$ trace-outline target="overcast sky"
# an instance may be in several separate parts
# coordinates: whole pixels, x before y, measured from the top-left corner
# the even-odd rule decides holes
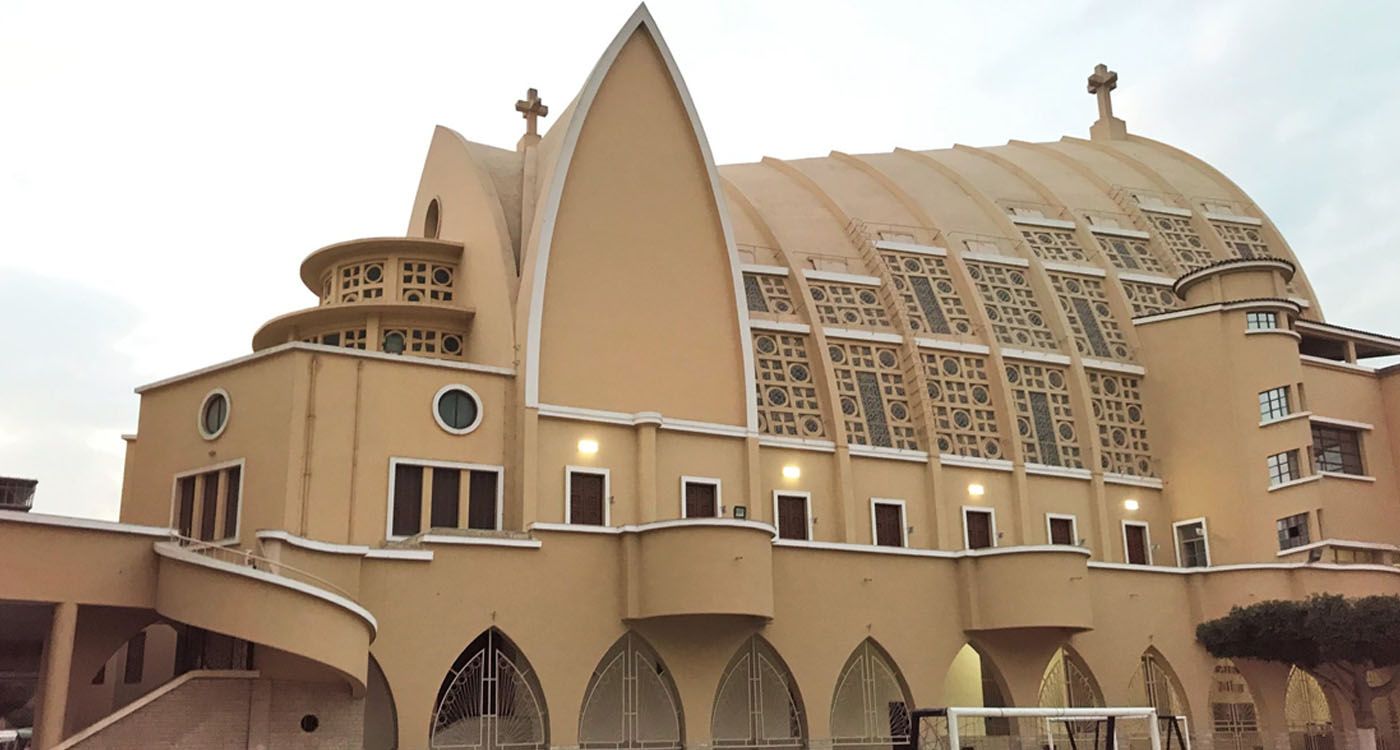
[[[0,474],[40,479],[36,511],[116,518],[122,466],[121,433],[135,431],[139,384],[248,353],[252,332],[267,318],[316,302],[296,276],[301,258],[321,245],[364,236],[402,235],[433,125],[444,124],[474,140],[511,148],[524,127],[512,105],[530,85],[559,113],[635,6],[629,1],[496,3],[87,2],[4,0],[0,4],[0,268]],[[1400,74],[1400,5],[1392,3],[1199,2],[765,2],[658,0],[650,5],[690,87],[718,162],[941,146],[1084,136],[1097,111],[1084,79],[1098,61],[1121,73],[1114,108],[1131,130],[1192,151],[1231,176],[1272,216],[1301,258],[1331,322],[1400,334],[1395,284],[1400,277]]]

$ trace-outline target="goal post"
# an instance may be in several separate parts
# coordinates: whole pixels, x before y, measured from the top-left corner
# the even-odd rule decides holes
[[[910,713],[911,729],[908,750],[1191,750],[1184,717],[1161,715],[1151,707],[1002,708],[990,707],[946,707],[914,710]]]

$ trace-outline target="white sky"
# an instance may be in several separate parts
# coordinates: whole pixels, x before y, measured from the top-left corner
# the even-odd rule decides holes
[[[4,0],[0,4],[0,325],[7,346],[0,356],[0,474],[39,478],[38,511],[115,518],[123,452],[119,434],[135,430],[138,384],[246,354],[254,330],[268,318],[316,302],[297,280],[298,262],[318,246],[361,236],[402,235],[433,125],[444,124],[477,141],[512,147],[524,127],[512,104],[532,85],[558,113],[635,6],[628,0],[510,3],[71,2]],[[1231,176],[1272,216],[1301,258],[1333,323],[1400,333],[1400,311],[1391,299],[1400,268],[1400,44],[1400,5],[1377,2],[979,2],[656,2],[650,6],[688,82],[718,162],[854,152],[1084,136],[1097,111],[1084,79],[1101,60],[1121,74],[1114,107],[1131,130],[1192,151]]]

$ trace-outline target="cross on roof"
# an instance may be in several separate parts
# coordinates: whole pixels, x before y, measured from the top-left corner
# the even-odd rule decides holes
[[[1089,76],[1087,89],[1089,93],[1097,95],[1099,114],[1100,119],[1105,121],[1113,119],[1111,93],[1117,86],[1117,73],[1109,70],[1105,64],[1099,63],[1095,68],[1093,74]]]
[[[526,99],[516,101],[515,110],[522,113],[523,118],[527,121],[527,136],[537,136],[537,119],[548,115],[548,108],[539,97],[536,88],[528,88]]]

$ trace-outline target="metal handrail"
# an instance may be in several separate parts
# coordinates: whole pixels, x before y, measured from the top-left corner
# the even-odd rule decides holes
[[[358,604],[356,599],[350,592],[326,579],[282,562],[260,556],[246,550],[188,537],[172,532],[169,537],[177,545],[194,553],[255,569],[267,573],[295,580],[327,590]]]

